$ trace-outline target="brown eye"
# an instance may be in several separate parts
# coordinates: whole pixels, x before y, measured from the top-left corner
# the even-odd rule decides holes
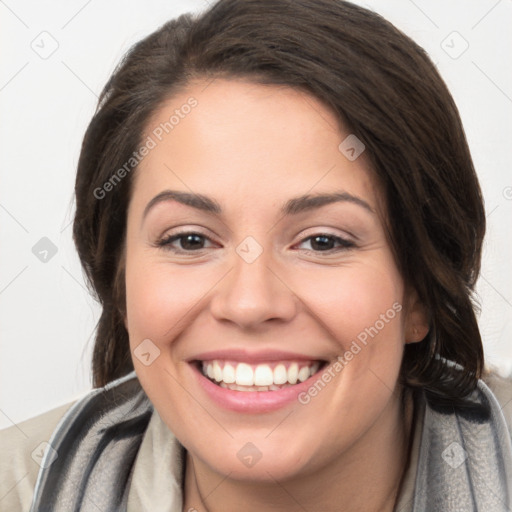
[[[166,250],[174,251],[178,253],[183,252],[195,252],[204,249],[205,241],[209,240],[207,237],[199,233],[191,232],[183,232],[167,236],[161,240],[156,244]],[[178,242],[178,247],[176,247],[176,242]]]
[[[190,234],[178,237],[178,240],[181,240],[181,248],[188,250],[200,249],[203,248],[204,242],[203,237],[199,235],[195,234]]]
[[[308,242],[310,243],[311,249],[305,249],[309,252],[334,252],[355,247],[354,243],[340,237],[328,234],[317,234],[306,238],[300,243],[302,244]],[[338,247],[334,246],[338,243]]]

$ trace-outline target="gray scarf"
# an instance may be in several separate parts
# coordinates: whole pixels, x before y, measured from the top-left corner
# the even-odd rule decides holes
[[[154,408],[141,387],[134,371],[103,388],[94,390],[72,406],[57,426],[49,443],[58,454],[56,460],[52,459],[53,450],[46,452],[36,484],[31,512],[99,512],[125,512],[135,459]],[[512,444],[506,422],[497,399],[482,380],[473,394],[475,402],[482,405],[487,414],[469,410],[455,410],[449,413],[438,410],[424,400],[425,412],[415,487],[413,512],[512,512]]]

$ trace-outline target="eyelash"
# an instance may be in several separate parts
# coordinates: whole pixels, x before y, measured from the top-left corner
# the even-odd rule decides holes
[[[171,247],[171,243],[180,239],[182,239],[189,235],[195,235],[211,241],[208,237],[200,233],[192,231],[183,231],[165,237],[159,240],[156,244],[159,247],[167,251],[173,252],[177,254],[186,254],[199,253],[206,248],[202,248],[197,250],[183,250]],[[306,249],[306,253],[325,254],[330,254],[341,251],[351,249],[356,247],[355,243],[335,235],[328,233],[317,233],[304,238],[298,243],[301,244],[312,239],[322,237],[331,239],[340,244],[340,247],[329,249],[325,251],[311,250]]]

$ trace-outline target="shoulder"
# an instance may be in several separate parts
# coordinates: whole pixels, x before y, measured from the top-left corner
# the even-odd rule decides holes
[[[64,415],[76,401],[75,400],[5,429],[0,430],[0,510],[8,510],[14,512],[29,510],[39,470],[41,466],[43,453],[53,432],[61,419]]]
[[[496,398],[500,405],[501,410],[505,418],[507,425],[512,437],[512,374],[504,375],[497,367],[488,365],[482,378],[483,382],[488,386]]]

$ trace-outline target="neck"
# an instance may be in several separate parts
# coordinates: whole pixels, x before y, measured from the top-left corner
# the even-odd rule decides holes
[[[312,473],[295,476],[285,481],[250,482],[231,479],[214,471],[188,452],[186,458],[183,510],[194,510],[212,512],[239,510],[250,512],[265,510],[276,512],[302,512],[306,510],[321,510],[325,512],[393,512],[408,459],[409,440],[412,424],[412,397],[407,392],[405,405],[398,396],[390,410],[386,410],[365,435],[346,453]]]

